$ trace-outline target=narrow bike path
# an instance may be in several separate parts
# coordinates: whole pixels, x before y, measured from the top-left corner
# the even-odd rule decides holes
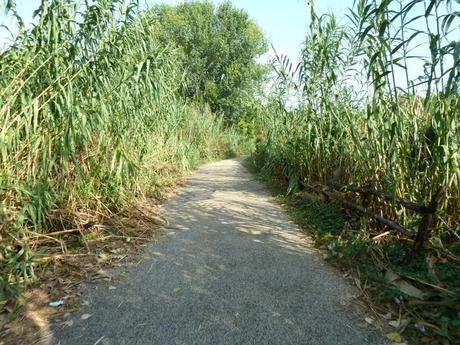
[[[91,303],[70,318],[74,321],[71,327],[54,327],[54,343],[62,345],[99,344],[103,345],[190,344],[210,345],[231,344],[287,344],[336,345],[385,344],[383,338],[364,321],[364,316],[351,301],[352,289],[337,271],[325,265],[317,252],[309,244],[308,238],[290,221],[284,211],[242,165],[242,159],[232,159],[209,164],[197,170],[182,189],[163,206],[171,232],[147,251],[144,261],[133,269],[116,285],[116,289],[100,286],[83,297]],[[83,314],[92,315],[87,320],[81,320]]]

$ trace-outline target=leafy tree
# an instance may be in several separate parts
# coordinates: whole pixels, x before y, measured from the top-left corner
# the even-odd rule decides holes
[[[200,2],[183,2],[177,6],[163,5],[156,5],[151,10],[159,26],[158,33],[158,39],[166,45],[173,45],[178,48],[186,82],[182,91],[185,97],[192,99],[209,103],[213,111],[225,113],[228,118],[240,118],[252,105],[256,93],[267,69],[256,61],[258,57],[267,51],[267,43],[261,31],[243,10],[236,9],[229,2],[225,2],[216,7],[210,1]]]

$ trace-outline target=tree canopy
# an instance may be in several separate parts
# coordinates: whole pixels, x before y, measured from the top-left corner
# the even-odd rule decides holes
[[[190,99],[208,102],[214,112],[222,112],[228,117],[240,117],[254,98],[254,94],[257,90],[264,75],[265,69],[261,64],[257,63],[257,58],[267,51],[267,44],[263,34],[259,28],[249,17],[247,13],[234,7],[227,1],[215,7],[211,2],[185,2],[176,6],[164,5],[156,5],[151,10],[159,26],[157,32],[158,38],[162,43],[175,46],[178,50],[186,81],[182,91],[184,96]]]

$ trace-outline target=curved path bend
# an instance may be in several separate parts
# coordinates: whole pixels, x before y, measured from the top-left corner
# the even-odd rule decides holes
[[[297,226],[290,221],[282,209],[242,165],[242,158],[209,164],[199,169],[189,178],[186,186],[163,206],[171,232],[148,250],[142,263],[129,271],[113,290],[104,285],[86,292],[90,304],[73,316],[73,326],[64,328],[56,327],[54,331],[54,344],[67,345],[141,345],[156,344],[161,345],[280,344],[342,345],[383,344],[381,336],[364,322],[364,314],[358,312],[351,298],[353,290],[335,270],[325,265]],[[89,319],[81,320],[81,314],[92,314]]]

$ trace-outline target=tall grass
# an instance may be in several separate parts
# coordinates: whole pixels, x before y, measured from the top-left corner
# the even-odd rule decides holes
[[[326,245],[330,258],[355,275],[367,297],[386,306],[394,305],[401,319],[411,319],[425,324],[421,332],[411,325],[405,331],[415,338],[449,344],[458,343],[460,332],[458,320],[460,288],[458,279],[460,251],[460,168],[459,164],[460,112],[459,86],[460,76],[460,48],[457,3],[445,0],[357,0],[341,26],[333,14],[317,15],[311,5],[311,22],[303,47],[299,66],[293,66],[287,57],[278,56],[274,63],[278,84],[258,122],[260,131],[253,163],[257,168],[278,178],[284,177],[287,190],[302,216],[302,224],[306,225],[319,245]],[[431,235],[429,249],[422,252],[408,265],[404,260],[413,245],[411,241],[397,234],[388,233],[374,240],[376,234],[382,234],[382,228],[373,223],[359,223],[356,227],[351,219],[341,225],[343,213],[330,211],[333,207],[297,192],[302,180],[311,185],[327,185],[331,179],[339,179],[340,183],[369,187],[426,204],[439,187],[447,187],[447,196],[440,206],[435,227]],[[418,301],[404,294],[386,282],[385,273],[387,269],[445,287],[445,291],[431,290],[426,300]],[[416,231],[421,218],[390,202],[379,202],[370,198],[365,201],[368,207]],[[413,283],[425,291],[427,285]],[[292,94],[297,94],[299,99],[293,100]]]
[[[26,29],[12,2],[7,2],[8,11],[17,21],[19,32],[12,44],[0,53],[0,136],[0,306],[17,293],[17,287],[32,281],[34,277],[36,248],[29,239],[31,233],[44,233],[54,227],[76,227],[75,221],[87,222],[87,218],[65,216],[71,214],[104,215],[142,195],[157,195],[163,186],[166,175],[173,175],[192,168],[203,161],[221,156],[226,152],[236,152],[248,144],[234,130],[225,127],[205,106],[187,105],[179,97],[177,91],[184,82],[174,49],[157,43],[154,39],[157,25],[150,13],[137,11],[137,1],[99,0],[91,3],[60,0],[43,1],[35,13],[36,21],[31,29]]]
[[[339,24],[333,15],[317,15],[311,5],[311,23],[302,51],[301,62],[296,70],[290,66],[288,60],[280,57],[275,63],[279,81],[284,89],[293,88],[300,92],[300,99],[295,110],[287,110],[275,94],[262,125],[267,136],[258,145],[259,166],[272,171],[277,167],[283,167],[285,173],[291,181],[291,188],[296,189],[299,177],[310,183],[325,183],[339,173],[343,184],[366,185],[423,203],[429,201],[432,194],[441,186],[448,186],[448,196],[441,207],[439,228],[435,235],[457,248],[460,240],[458,232],[460,219],[459,155],[459,103],[460,51],[458,15],[450,1],[435,0],[427,1],[378,1],[358,0],[349,14],[345,26]],[[409,227],[413,227],[413,219],[403,211],[388,207],[381,210],[387,215],[395,217]],[[419,73],[414,75],[414,65]]]

